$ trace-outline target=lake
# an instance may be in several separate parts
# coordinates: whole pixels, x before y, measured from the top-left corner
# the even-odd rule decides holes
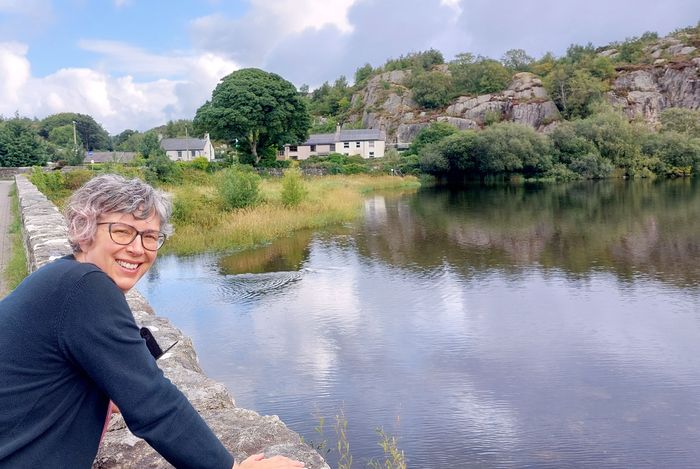
[[[668,181],[608,181],[550,185],[476,186],[461,190],[427,189],[408,194],[374,194],[365,199],[364,214],[357,222],[322,231],[298,233],[256,250],[222,255],[162,256],[138,286],[156,310],[193,338],[204,372],[227,386],[239,406],[277,416],[315,446],[326,440],[332,451],[325,456],[333,468],[336,463],[334,416],[344,413],[354,467],[365,467],[370,459],[383,457],[376,428],[396,437],[410,468],[484,467],[697,467],[700,460],[700,185],[697,180]]]

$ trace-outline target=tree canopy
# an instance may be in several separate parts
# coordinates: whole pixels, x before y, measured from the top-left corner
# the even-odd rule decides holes
[[[111,150],[111,140],[107,131],[90,116],[85,114],[65,112],[51,115],[42,120],[40,125],[39,134],[48,140],[51,132],[54,128],[68,125],[72,126],[73,121],[76,123],[76,131],[86,150]]]
[[[0,123],[0,166],[7,167],[15,167],[39,165],[45,164],[47,155],[45,142],[39,136],[28,119],[16,117]]]
[[[231,143],[238,141],[242,146],[241,150],[249,154],[254,164],[259,164],[262,154],[271,153],[283,144],[301,142],[307,138],[310,121],[305,102],[292,84],[278,75],[252,68],[238,70],[223,78],[212,93],[212,98],[198,109],[194,121],[195,130],[199,132],[209,132],[213,138],[221,139]]]

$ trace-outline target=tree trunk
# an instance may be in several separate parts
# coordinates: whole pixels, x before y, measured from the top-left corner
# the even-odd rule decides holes
[[[260,157],[257,151],[257,146],[259,138],[259,132],[255,131],[250,131],[248,138],[251,154],[254,160],[254,166],[257,167],[260,161]]]

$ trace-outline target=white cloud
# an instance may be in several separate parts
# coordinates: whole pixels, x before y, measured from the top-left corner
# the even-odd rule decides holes
[[[218,14],[201,17],[194,20],[191,26],[193,40],[201,49],[215,51],[250,66],[265,66],[266,56],[278,46],[285,43],[290,37],[303,32],[330,29],[345,34],[352,32],[353,28],[348,18],[349,9],[359,0],[326,0],[322,2],[315,0],[301,0],[294,2],[282,0],[250,0],[251,8],[243,17],[234,19]]]
[[[28,46],[18,43],[0,43],[0,114],[10,115],[16,111],[25,116],[42,118],[53,113],[64,112],[78,112],[91,115],[111,133],[117,133],[127,128],[143,130],[165,123],[169,119],[192,118],[197,108],[207,100],[219,79],[237,68],[235,64],[214,54],[207,54],[173,57],[163,57],[149,54],[124,44],[103,42],[92,46],[106,54],[107,59],[114,58],[120,68],[149,72],[154,67],[162,66],[177,78],[146,81],[136,81],[131,75],[113,76],[103,70],[80,68],[65,68],[41,78],[32,77],[30,64],[27,58]],[[150,59],[152,67],[146,65]],[[129,52],[134,52],[130,59]]]
[[[308,29],[321,29],[327,26],[332,26],[345,33],[351,32],[353,28],[347,17],[348,10],[358,0],[300,0],[293,2],[282,0],[251,0],[253,11],[252,16],[258,16],[262,18],[278,20],[283,26],[282,33],[296,33]]]
[[[21,102],[19,96],[30,77],[30,63],[25,57],[29,48],[23,44],[11,42],[12,43],[0,43],[0,113],[5,114],[10,114],[17,110]]]

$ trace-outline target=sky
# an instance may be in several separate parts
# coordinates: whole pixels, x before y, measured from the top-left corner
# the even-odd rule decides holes
[[[35,0],[0,0],[0,115],[43,118],[62,111],[89,114],[112,135],[129,128],[141,131],[181,118],[192,119],[198,107],[207,101],[219,80],[239,68],[255,67],[278,74],[298,86],[306,84],[313,88],[344,75],[352,82],[355,70],[368,62],[376,68],[388,59],[433,48],[441,51],[447,61],[463,51],[498,59],[508,50],[520,48],[537,59],[549,51],[560,57],[570,44],[592,44],[600,46],[652,31],[663,36],[676,29],[696,25],[700,19],[700,0],[445,0]]]

